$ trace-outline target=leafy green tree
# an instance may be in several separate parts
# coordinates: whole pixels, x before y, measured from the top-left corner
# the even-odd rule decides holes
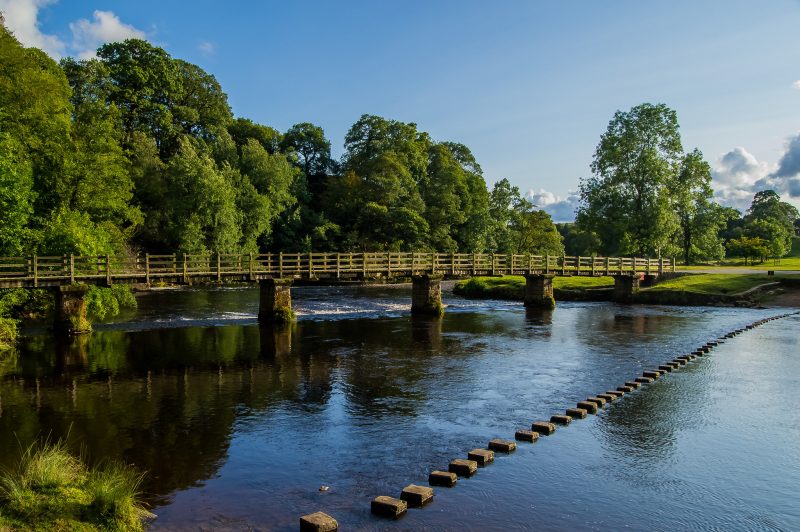
[[[549,214],[536,208],[530,201],[522,197],[518,187],[512,186],[506,178],[494,184],[490,197],[490,214],[494,225],[493,230],[493,250],[503,253],[521,254],[525,253],[540,254],[564,254],[563,240]]]
[[[779,195],[774,190],[764,190],[755,194],[753,201],[744,219],[745,225],[744,231],[749,236],[759,236],[765,239],[769,244],[770,254],[774,257],[781,257],[789,253],[792,247],[792,240],[795,235],[795,222],[800,216],[797,209],[789,203],[782,202]]]
[[[320,127],[307,122],[293,125],[283,136],[280,146],[282,151],[287,152],[291,151],[297,154],[299,164],[305,174],[309,178],[315,176],[327,174],[331,169],[332,165],[331,152],[331,142],[325,137],[324,130]]]
[[[598,254],[601,244],[599,237],[593,233],[580,230],[575,223],[561,223],[556,226],[563,239],[564,249],[565,254],[571,256],[590,256]]]
[[[724,255],[724,247],[719,232],[725,224],[725,211],[711,201],[713,194],[711,186],[711,169],[700,151],[696,149],[683,157],[678,175],[670,190],[679,225],[679,239],[683,253],[685,264],[689,264],[694,258],[705,259],[721,259]]]
[[[277,130],[268,126],[257,124],[250,120],[245,118],[237,118],[228,125],[228,131],[239,150],[248,143],[250,139],[256,140],[268,153],[273,154],[279,152],[282,136]]]
[[[609,254],[654,255],[672,251],[670,239],[678,226],[670,195],[670,187],[675,181],[683,157],[676,113],[663,104],[641,104],[626,112],[618,111],[611,120],[597,147],[591,167],[594,175],[582,181],[580,189],[582,204],[577,213],[577,222],[582,229],[598,234],[603,242],[603,252]]]
[[[760,258],[762,262],[766,256],[770,254],[770,247],[768,241],[760,237],[753,237],[744,236],[731,240],[728,244],[728,251],[731,256],[743,257],[746,265],[749,259]]]
[[[34,199],[32,167],[23,146],[7,133],[3,132],[0,135],[0,256],[18,256],[29,250],[29,241],[30,235],[28,224],[33,212]]]

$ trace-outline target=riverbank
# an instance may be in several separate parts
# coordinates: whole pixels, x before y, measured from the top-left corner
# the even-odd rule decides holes
[[[794,300],[788,295],[800,293],[800,276],[771,276],[764,274],[737,275],[733,274],[687,274],[679,277],[664,280],[649,288],[642,288],[633,298],[634,303],[696,306],[755,306],[772,302],[776,297],[781,302]],[[524,276],[507,276],[496,278],[474,278],[456,283],[454,293],[463,297],[473,299],[501,299],[519,301],[524,300],[525,280]],[[553,282],[555,301],[594,301],[613,300],[613,277],[554,277]]]

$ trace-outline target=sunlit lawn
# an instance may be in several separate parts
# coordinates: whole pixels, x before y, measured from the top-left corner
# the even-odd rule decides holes
[[[708,294],[736,294],[767,283],[776,281],[775,277],[764,274],[734,275],[728,274],[698,274],[694,275],[687,275],[674,279],[664,281],[659,283],[649,290],[658,291],[672,290]]]

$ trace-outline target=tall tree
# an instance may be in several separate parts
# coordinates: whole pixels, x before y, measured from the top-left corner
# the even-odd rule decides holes
[[[298,157],[298,163],[307,177],[311,178],[318,175],[325,175],[331,168],[331,143],[325,136],[323,128],[306,122],[293,125],[283,136],[280,146],[283,151],[293,151]]]
[[[577,222],[583,229],[597,233],[603,240],[603,252],[608,253],[651,255],[667,251],[677,223],[670,199],[670,187],[673,183],[682,159],[682,148],[676,113],[663,104],[641,104],[626,112],[618,111],[611,120],[597,147],[591,167],[594,176],[582,181],[580,189],[582,202],[577,214]]]

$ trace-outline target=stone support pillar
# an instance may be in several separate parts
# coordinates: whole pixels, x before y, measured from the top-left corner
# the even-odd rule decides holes
[[[89,287],[82,285],[63,285],[55,289],[55,317],[54,328],[57,333],[69,335],[76,335],[91,332],[92,329],[90,321],[86,318],[86,309],[87,305],[85,297]]]
[[[553,287],[552,280],[555,274],[535,274],[535,275],[525,275],[526,282],[524,303],[526,307],[537,308],[551,309],[555,308],[555,300],[553,294]]]
[[[618,275],[614,277],[615,281],[614,288],[614,300],[618,302],[630,302],[639,291],[640,285],[640,277],[637,275]]]
[[[260,290],[260,297],[259,320],[263,322],[274,323],[288,323],[294,320],[295,316],[291,303],[291,280],[275,279],[264,279],[259,282]]]
[[[440,283],[443,276],[439,275],[423,275],[412,277],[412,305],[411,310],[412,314],[435,316],[443,316],[444,310],[441,299],[441,288]]]

